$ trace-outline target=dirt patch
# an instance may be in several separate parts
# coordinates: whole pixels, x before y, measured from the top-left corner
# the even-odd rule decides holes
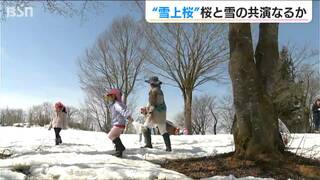
[[[255,161],[248,160],[235,158],[232,153],[221,154],[216,156],[210,157],[196,158],[180,160],[170,160],[165,162],[162,166],[164,168],[176,171],[184,174],[192,178],[197,179],[215,176],[228,176],[231,174],[238,178],[241,177],[251,176],[267,178],[272,178],[281,180],[283,179],[287,180],[288,178],[295,179],[301,179],[320,180],[320,160],[310,159],[299,156],[289,152],[285,152],[283,160],[277,162]]]
[[[30,170],[31,166],[29,165],[22,164],[18,164],[14,166],[14,168],[13,166],[11,170],[14,171],[21,173],[22,173],[28,176],[29,175],[31,174]]]

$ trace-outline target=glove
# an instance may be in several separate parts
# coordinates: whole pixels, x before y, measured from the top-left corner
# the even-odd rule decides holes
[[[49,127],[48,129],[50,132],[51,128],[51,127]]]
[[[148,114],[148,112],[146,107],[144,107],[140,109],[140,113],[144,115]]]

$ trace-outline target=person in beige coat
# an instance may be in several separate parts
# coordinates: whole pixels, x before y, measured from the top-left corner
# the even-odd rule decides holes
[[[171,151],[171,145],[170,138],[169,134],[166,129],[166,112],[167,108],[164,99],[164,95],[162,89],[161,91],[161,86],[162,82],[155,76],[152,77],[145,81],[149,83],[151,88],[149,92],[149,103],[147,107],[141,108],[141,113],[144,114],[146,120],[144,125],[142,128],[142,132],[144,136],[145,142],[146,145],[144,147],[148,148],[152,148],[151,135],[151,127],[158,127],[160,133],[163,137],[166,147],[166,151]]]
[[[50,123],[48,131],[49,129],[50,131],[52,127],[54,128],[55,136],[55,144],[58,145],[62,143],[62,140],[60,135],[60,131],[67,128],[67,112],[65,107],[61,102],[57,102],[55,105],[55,110],[54,115]]]

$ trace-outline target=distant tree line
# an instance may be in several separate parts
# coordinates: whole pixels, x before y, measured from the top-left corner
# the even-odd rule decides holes
[[[12,126],[16,124],[21,124],[25,123],[31,126],[40,126],[42,127],[48,125],[53,117],[54,113],[54,105],[48,102],[46,102],[39,105],[35,105],[28,110],[18,109],[9,109],[11,108],[0,109],[0,126]],[[78,108],[70,106],[67,106],[67,112],[68,124],[69,128],[85,130],[97,130],[96,122],[89,112],[91,112],[86,108]]]
[[[23,122],[25,115],[24,117],[23,110],[21,109],[10,109],[6,108],[8,109],[1,109],[0,112],[0,125],[5,126],[11,126],[15,123],[19,123]]]

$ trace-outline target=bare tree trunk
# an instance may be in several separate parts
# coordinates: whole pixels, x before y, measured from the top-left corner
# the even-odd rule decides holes
[[[127,104],[128,94],[126,93],[124,93],[123,96],[123,102],[126,106]]]
[[[217,127],[218,119],[213,110],[213,104],[210,104],[209,107],[210,112],[212,116],[214,119],[214,127],[213,125],[214,135],[218,134],[217,133]]]
[[[184,110],[185,116],[185,127],[188,131],[189,136],[190,135],[193,134],[192,129],[192,90],[185,90],[184,97],[184,106],[185,112]]]
[[[243,156],[247,158],[262,159],[277,158],[283,148],[280,143],[277,119],[276,113],[273,107],[271,99],[263,87],[269,81],[261,82],[261,78],[263,78],[264,72],[269,72],[267,70],[260,74],[258,73],[262,71],[262,66],[259,72],[254,60],[252,40],[250,24],[230,24],[229,29],[230,56],[229,73],[232,81],[234,101],[236,116],[236,120],[234,126],[234,134],[236,153],[237,156]],[[266,45],[269,41],[264,41],[260,34],[259,42],[261,47],[265,47],[264,53],[268,53],[269,48],[275,48]],[[277,57],[269,56],[269,61],[275,60],[273,59]],[[277,36],[272,36],[269,38],[277,38]],[[272,65],[266,68],[274,68]],[[266,26],[267,29],[272,27]]]
[[[214,125],[213,129],[214,131],[214,135],[218,134],[217,133],[217,126],[218,120],[214,113],[212,111],[212,115],[214,118]]]

